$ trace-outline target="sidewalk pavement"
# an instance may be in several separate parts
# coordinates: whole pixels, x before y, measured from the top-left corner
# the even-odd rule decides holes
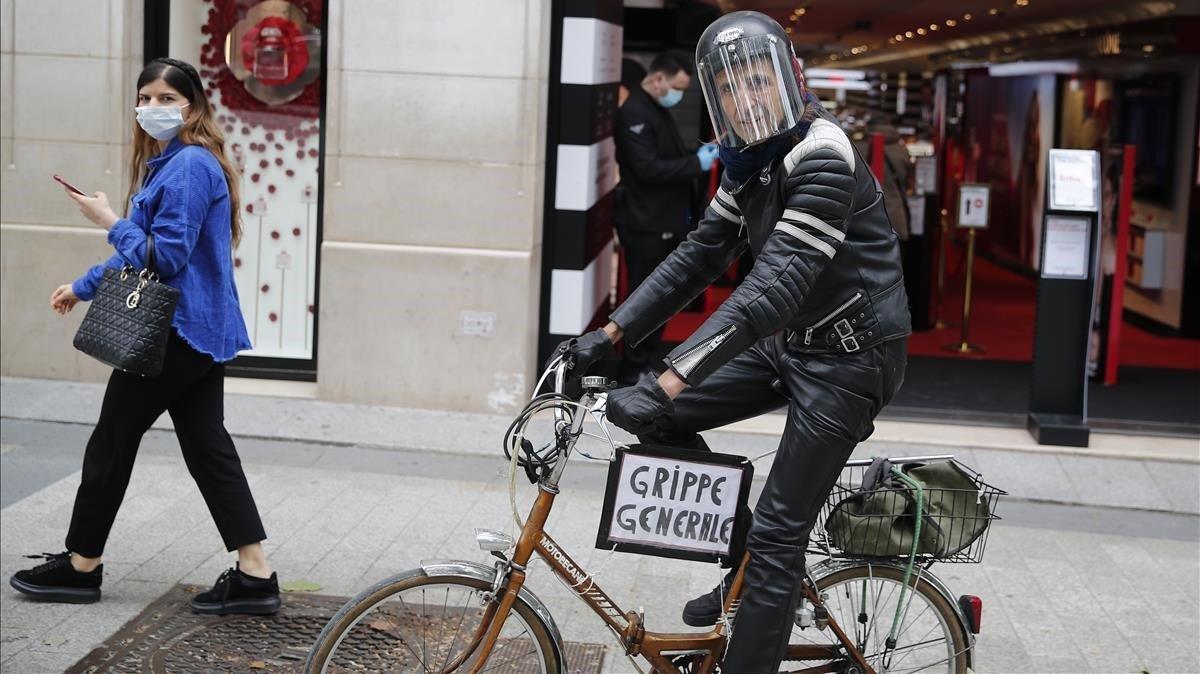
[[[970,446],[955,451],[927,442],[881,440],[867,443],[860,455],[956,453],[1015,496],[1002,506],[982,565],[941,565],[934,570],[955,591],[983,596],[985,608],[976,661],[979,672],[1200,672],[1196,635],[1200,630],[1199,464],[1184,453],[1153,461]],[[230,394],[226,412],[270,538],[264,544],[283,581],[310,580],[325,594],[350,595],[379,579],[435,558],[487,559],[474,545],[473,527],[510,528],[506,468],[499,455],[499,440],[510,418],[339,405],[314,401]],[[153,430],[147,437],[106,553],[104,601],[88,606],[34,604],[5,588],[0,596],[0,670],[36,674],[63,671],[176,583],[210,584],[231,561],[182,462],[172,434]],[[0,381],[3,461],[31,461],[58,475],[0,511],[0,576],[30,564],[19,555],[60,549],[78,479],[78,462],[99,405],[102,386],[6,379]],[[548,528],[626,610],[644,607],[651,629],[682,629],[677,613],[683,601],[714,586],[720,571],[710,565],[602,552],[593,548],[604,480],[602,465],[576,459],[571,466]],[[537,565],[531,568],[531,587],[548,603],[567,640],[609,644],[606,672],[634,672],[587,609]],[[774,447],[765,433],[718,432],[708,438],[721,451],[758,455]],[[532,501],[532,487],[520,481],[522,508]]]
[[[1037,446],[1024,429],[903,422],[879,420],[874,435],[855,450],[854,457],[953,454],[983,474],[986,481],[1003,487],[1015,498],[1046,502],[1200,514],[1200,439],[1092,433],[1092,447],[1084,449]],[[333,403],[309,399],[226,392],[226,426],[233,436],[240,437],[491,457],[500,456],[502,434],[512,420],[512,414],[488,415]],[[94,425],[104,392],[104,385],[4,377],[0,382],[0,413],[4,418]],[[704,434],[714,451],[756,457],[775,450],[784,421],[783,414],[770,414]],[[307,391],[306,386],[232,379],[226,384],[229,390]],[[755,463],[758,480],[768,475],[771,455]],[[154,428],[171,429],[170,418],[164,414]],[[637,440],[615,428],[616,439],[631,443]]]

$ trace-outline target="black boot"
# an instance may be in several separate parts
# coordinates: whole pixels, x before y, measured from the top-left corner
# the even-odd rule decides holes
[[[721,585],[707,593],[687,602],[682,613],[682,619],[685,624],[695,627],[706,627],[714,625],[722,616],[723,600],[728,596],[737,569],[732,569],[726,575]]]
[[[10,579],[10,585],[21,593],[40,600],[55,602],[78,603],[93,603],[100,600],[103,568],[102,564],[90,572],[85,573],[76,570],[71,564],[69,552],[55,554],[29,555],[30,559],[46,559],[47,561],[31,569],[18,571]]]
[[[224,571],[211,589],[195,596],[191,603],[191,608],[197,613],[218,615],[233,614],[271,615],[277,612],[281,605],[277,576],[274,572],[268,579],[257,578],[246,574],[236,567]]]

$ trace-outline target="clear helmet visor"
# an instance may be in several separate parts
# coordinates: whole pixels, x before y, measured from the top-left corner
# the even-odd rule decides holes
[[[697,69],[718,142],[725,147],[739,148],[755,144],[787,131],[802,119],[805,107],[793,65],[793,58],[788,44],[770,35],[739,37],[717,45],[699,60]]]

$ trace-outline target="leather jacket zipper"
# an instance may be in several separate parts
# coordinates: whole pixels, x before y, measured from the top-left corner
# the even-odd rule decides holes
[[[859,300],[862,296],[862,292],[858,292],[851,298],[840,305],[813,325],[806,328],[804,340],[804,345],[808,346],[811,345],[811,340],[813,332],[835,318],[839,314]]]
[[[736,331],[737,325],[730,325],[714,336],[706,343],[699,344],[686,352],[672,362],[672,366],[685,378],[710,353],[715,350],[730,336]]]

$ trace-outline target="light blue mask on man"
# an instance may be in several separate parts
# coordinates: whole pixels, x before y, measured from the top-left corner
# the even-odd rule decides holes
[[[684,94],[683,90],[670,88],[667,93],[662,96],[658,97],[657,102],[662,106],[668,108],[672,107],[680,102]]]

